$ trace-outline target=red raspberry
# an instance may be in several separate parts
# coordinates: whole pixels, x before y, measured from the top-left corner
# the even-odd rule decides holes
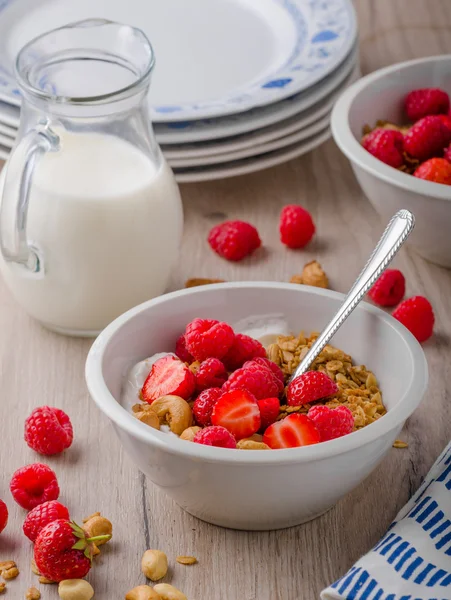
[[[446,158],[433,158],[424,162],[418,166],[414,173],[414,176],[421,179],[446,185],[451,185],[451,165]],[[450,149],[445,149],[445,157],[448,150]]]
[[[337,393],[338,388],[335,382],[326,374],[320,371],[309,371],[294,379],[289,385],[287,389],[287,403],[291,406],[298,406],[313,402],[317,400],[322,399]]]
[[[185,337],[183,334],[176,340],[175,352],[176,356],[182,361],[186,363],[190,364],[194,362],[194,358],[188,351],[186,347],[186,342]]]
[[[196,360],[201,361],[211,357],[221,359],[225,356],[232,346],[234,341],[235,335],[232,328],[228,324],[214,320],[203,319],[197,318],[187,325],[185,333],[186,347]]]
[[[211,419],[213,425],[225,427],[237,440],[244,438],[249,437],[258,431],[261,424],[260,411],[255,397],[247,391],[242,389],[238,389],[223,394],[216,403],[213,408]]]
[[[384,129],[379,128],[364,136],[362,140],[362,146],[371,154],[386,164],[395,168],[401,167],[404,163],[403,144],[404,137],[401,131]]]
[[[227,392],[239,389],[246,390],[252,394],[257,400],[265,398],[278,396],[280,392],[280,382],[270,369],[253,361],[249,361],[241,368],[232,373],[222,388],[223,392]]]
[[[196,443],[212,446],[226,448],[236,448],[236,441],[232,434],[223,427],[221,426],[209,426],[196,433],[193,441]]]
[[[230,261],[239,261],[253,252],[261,246],[261,241],[257,229],[251,224],[238,220],[236,221],[230,221],[214,226],[211,230],[208,237],[208,241],[212,249],[220,256]]]
[[[29,512],[24,522],[23,527],[24,534],[34,543],[40,531],[49,523],[58,519],[64,519],[69,520],[69,512],[67,508],[57,501],[48,501],[37,506]]]
[[[442,115],[438,115],[438,116],[444,125],[446,125],[451,131],[451,115],[449,114],[440,114]]]
[[[223,362],[231,372],[240,367],[247,361],[255,358],[256,357],[266,357],[266,351],[260,342],[244,334],[235,334],[235,338],[232,346],[224,357]]]
[[[52,455],[60,453],[69,448],[73,440],[73,431],[71,422],[67,414],[59,409],[47,406],[35,408],[25,422],[25,428],[24,439],[30,448],[43,455]]]
[[[401,271],[394,269],[387,269],[377,280],[368,293],[369,297],[377,304],[384,307],[397,305],[402,299],[405,293],[405,279]]]
[[[159,359],[154,363],[150,372],[145,381],[141,391],[143,400],[151,404],[155,400],[166,395],[176,395],[181,397],[186,400],[190,398],[195,389],[195,376],[183,362],[174,356],[168,355]]]
[[[0,499],[0,533],[4,530],[7,524],[8,520],[8,510],[6,505],[4,501]]]
[[[432,334],[435,318],[431,303],[424,297],[420,296],[416,296],[405,300],[397,307],[393,313],[393,317],[402,323],[417,339],[420,342],[426,341]]]
[[[348,434],[352,432],[354,427],[354,418],[350,409],[345,406],[339,406],[335,409],[331,409],[326,406],[319,405],[309,408],[308,416],[315,424],[320,434],[322,442],[334,439]]]
[[[304,247],[312,238],[315,232],[315,226],[309,211],[298,205],[287,205],[282,210],[280,216],[280,222],[279,229],[281,242],[290,248],[295,249]]]
[[[218,358],[208,358],[201,363],[195,375],[196,379],[196,390],[200,392],[209,388],[219,388],[226,382],[228,375],[225,366]]]
[[[260,415],[261,423],[260,428],[263,432],[269,426],[276,421],[280,411],[280,402],[278,398],[266,398],[257,401],[258,407],[260,411]]]
[[[422,161],[441,154],[444,148],[448,146],[451,141],[451,130],[445,125],[438,116],[428,116],[419,120],[412,126],[404,137],[404,149],[409,155]]]
[[[35,463],[23,467],[17,470],[13,475],[10,484],[10,491],[15,501],[23,508],[30,510],[43,503],[50,500],[56,500],[59,495],[59,488],[57,479],[53,470],[45,464],[39,463]]]
[[[406,97],[404,102],[406,115],[410,121],[417,121],[423,117],[431,115],[444,114],[448,112],[450,108],[450,101],[447,93],[439,88],[424,88],[411,91]]]
[[[318,430],[314,423],[304,414],[292,414],[279,421],[277,421],[268,427],[263,436],[263,442],[273,449],[281,449],[297,447],[315,444],[320,442],[320,435]]]
[[[223,393],[221,389],[217,388],[209,388],[199,394],[193,405],[193,414],[198,425],[206,427],[211,425],[211,415],[214,406]]]
[[[444,152],[444,156],[445,160],[447,160],[450,164],[451,162],[451,145],[447,147]]]
[[[272,372],[280,382],[282,384],[281,391],[283,390],[285,379],[283,372],[279,366],[272,361],[265,357],[258,357],[253,359],[252,358],[252,362],[265,366],[271,370]]]

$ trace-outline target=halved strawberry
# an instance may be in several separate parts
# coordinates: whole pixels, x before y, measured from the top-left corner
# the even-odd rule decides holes
[[[315,444],[320,442],[320,435],[318,429],[314,424],[306,415],[302,414],[293,413],[281,420],[276,422],[269,426],[263,436],[263,442],[273,449],[280,449],[297,447]]]
[[[263,431],[273,423],[276,421],[279,414],[280,406],[279,398],[273,397],[259,400],[257,402],[260,412],[261,421],[261,425],[260,427]]]
[[[144,383],[142,390],[142,399],[150,404],[155,400],[165,395],[174,395],[179,396],[186,400],[189,399],[194,392],[195,386],[195,376],[183,362],[174,356],[168,355],[159,359],[154,363],[150,372]]]
[[[225,428],[234,435],[237,440],[250,436],[257,432],[260,427],[261,420],[259,407],[255,398],[251,393],[245,390],[239,389],[224,393],[215,404],[211,416],[211,421],[213,425],[218,425]]]

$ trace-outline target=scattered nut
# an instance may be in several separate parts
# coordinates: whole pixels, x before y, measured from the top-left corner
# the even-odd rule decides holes
[[[6,589],[6,583],[4,582],[0,582],[0,594],[2,594]]]
[[[199,278],[191,278],[186,281],[185,286],[187,288],[217,283],[222,283],[225,281],[221,279]]]
[[[108,542],[111,538],[113,529],[112,524],[108,519],[104,517],[99,515],[93,517],[84,523],[83,529],[89,538],[97,537],[98,536],[108,535],[111,537],[109,539],[101,540],[96,541],[95,546],[99,546],[104,544]]]
[[[141,585],[134,588],[127,593],[124,600],[161,600],[161,596],[149,586],[145,585]]]
[[[6,569],[2,570],[1,575],[2,576],[4,580],[9,580],[14,579],[19,575],[19,571],[17,567],[13,566],[8,569]]]
[[[39,576],[38,581],[42,584],[53,584],[57,583],[57,582],[50,580],[43,576]]]
[[[408,444],[405,442],[400,440],[396,440],[393,444],[394,449],[395,448],[402,449],[408,448]]]
[[[175,559],[179,564],[188,565],[192,565],[197,563],[198,562],[196,557],[192,556],[179,556]]]
[[[33,587],[32,587],[27,590],[27,591],[25,595],[25,599],[28,600],[40,600],[41,596],[40,592],[37,588]]]
[[[40,573],[38,569],[34,560],[35,559],[31,559],[31,569],[34,574],[40,576]]]
[[[83,518],[83,523],[86,523],[93,518],[98,516],[102,516],[100,512],[96,512],[92,514],[84,519]],[[135,407],[142,407],[141,406],[141,404],[136,404],[132,408],[134,412],[136,412],[138,411],[135,411]],[[140,408],[138,409],[141,410]]]
[[[259,442],[251,440],[241,440],[237,443],[237,447],[238,449],[249,450],[269,450],[270,448],[268,445],[262,442]]]
[[[186,429],[181,433],[180,438],[181,439],[188,441],[193,442],[195,436],[197,432],[201,430],[202,428],[197,426],[193,426]]]
[[[58,594],[62,600],[91,600],[94,595],[94,589],[86,580],[80,579],[68,579],[60,582],[58,586]]]
[[[150,549],[145,552],[142,558],[141,567],[143,574],[149,579],[153,581],[158,581],[166,575],[168,568],[168,560],[166,554],[162,551]]]
[[[303,282],[302,275],[298,274],[296,274],[291,277],[289,282],[291,283],[298,284],[303,284]]]
[[[188,403],[181,397],[173,395],[167,395],[159,398],[152,403],[152,408],[158,416],[160,421],[160,424],[167,423],[173,433],[179,435],[186,429],[192,425],[192,412]]]
[[[169,584],[164,583],[160,584],[154,585],[154,589],[162,600],[187,600],[187,598],[180,590]]]
[[[295,283],[307,285],[324,288],[328,288],[329,284],[328,279],[326,274],[319,263],[315,260],[310,262],[305,265],[301,275],[294,275],[290,280],[291,283]]]

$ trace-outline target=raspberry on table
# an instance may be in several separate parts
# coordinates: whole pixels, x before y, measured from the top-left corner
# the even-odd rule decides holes
[[[433,158],[426,161],[419,165],[413,174],[416,177],[425,180],[446,185],[451,185],[451,164],[446,157],[451,155],[449,148],[445,150],[445,158]]]
[[[287,389],[287,404],[291,406],[298,406],[313,402],[330,396],[338,392],[338,386],[327,374],[320,371],[308,371],[294,379],[289,385]]]
[[[202,361],[208,358],[215,358],[222,359],[232,347],[235,337],[233,330],[227,323],[221,322],[216,320],[196,318],[187,325],[185,333],[186,346],[188,350],[196,360]]]
[[[265,398],[274,397],[278,396],[281,390],[280,381],[272,371],[266,366],[261,365],[254,361],[248,361],[245,365],[231,374],[222,388],[223,393],[239,389],[246,390],[252,394],[257,400]]]
[[[401,167],[404,162],[404,137],[401,131],[378,128],[363,137],[362,142],[362,146],[371,154],[386,164],[395,168]]]
[[[217,225],[212,228],[208,237],[208,242],[211,248],[220,256],[230,261],[240,261],[253,252],[261,246],[261,241],[257,229],[252,225],[243,221],[235,220],[237,221],[228,221]]]
[[[193,414],[198,425],[206,427],[211,425],[211,415],[214,406],[221,396],[223,392],[220,388],[209,388],[200,393],[193,405]]]
[[[437,88],[423,88],[411,91],[406,97],[404,101],[405,111],[407,116],[410,121],[417,121],[425,116],[441,114],[447,114],[450,108],[450,102],[448,94],[444,90]]]
[[[228,374],[224,365],[218,358],[206,358],[200,365],[195,375],[196,381],[196,390],[200,392],[209,388],[219,388],[224,384],[228,377]]]
[[[394,269],[386,269],[377,280],[368,292],[368,296],[377,304],[385,307],[397,305],[402,299],[405,293],[405,278],[401,271]]]
[[[343,405],[332,409],[326,406],[318,405],[310,408],[307,415],[315,424],[320,434],[322,442],[334,439],[348,434],[352,432],[354,427],[354,418],[350,409]]]
[[[442,121],[439,116],[434,115],[424,117],[415,123],[409,130],[404,137],[404,150],[411,156],[421,161],[440,155],[443,151],[451,142],[451,131]]]
[[[4,501],[0,499],[0,533],[4,530],[7,524],[8,520],[8,510],[7,506]]]
[[[256,357],[266,357],[266,350],[260,342],[249,336],[244,334],[238,333],[235,337],[233,344],[223,359],[224,363],[231,372],[243,365],[246,361],[254,359]]]
[[[52,500],[52,501],[45,502],[37,506],[29,512],[23,523],[23,530],[25,535],[34,543],[41,530],[49,523],[58,519],[64,519],[69,520],[69,512],[67,508],[57,501]]]
[[[54,455],[62,452],[71,446],[73,439],[73,428],[69,416],[63,411],[57,408],[46,406],[35,408],[25,422],[25,427],[24,438],[28,446],[37,452],[43,455]]]
[[[299,205],[287,205],[281,210],[279,229],[281,242],[290,248],[294,249],[303,248],[312,238],[315,232],[315,226],[312,218],[309,212]]]
[[[430,303],[424,296],[414,296],[403,301],[395,310],[392,316],[403,324],[416,338],[420,342],[424,342],[432,336],[435,319],[434,313]]]
[[[222,426],[209,426],[196,433],[193,441],[196,443],[212,446],[232,449],[236,448],[236,441],[233,435]]]
[[[59,488],[56,475],[50,467],[41,463],[34,463],[15,470],[10,483],[10,491],[15,501],[23,508],[30,510],[47,501],[56,500],[59,495]]]
[[[182,334],[176,341],[175,349],[175,353],[178,358],[182,361],[186,363],[190,364],[194,362],[194,358],[188,351],[186,347],[186,340],[184,335]]]

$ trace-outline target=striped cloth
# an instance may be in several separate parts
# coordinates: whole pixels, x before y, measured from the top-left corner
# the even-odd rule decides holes
[[[321,600],[451,600],[451,442],[438,459],[417,492],[399,513],[387,532],[375,547],[363,557],[341,578],[321,593]]]

